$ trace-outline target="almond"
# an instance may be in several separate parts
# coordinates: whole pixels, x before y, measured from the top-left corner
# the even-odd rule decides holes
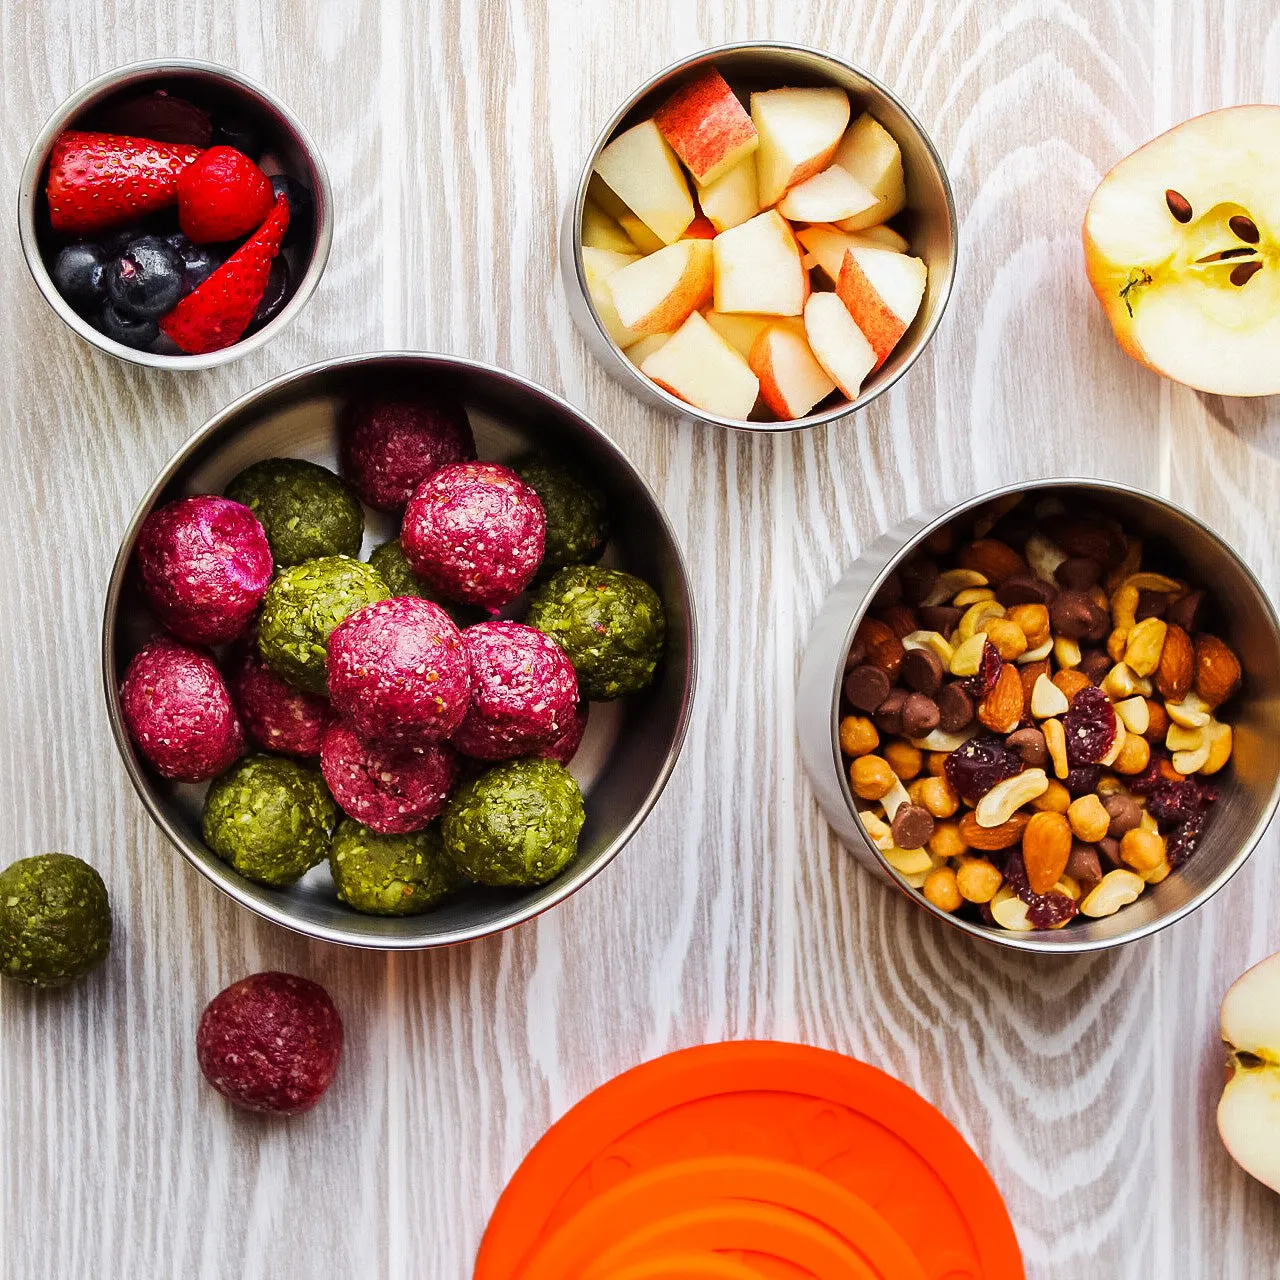
[[[1201,634],[1195,640],[1195,666],[1194,687],[1197,694],[1212,708],[1216,708],[1230,698],[1240,686],[1242,675],[1240,663],[1232,649],[1216,636]]]
[[[969,847],[984,852],[993,852],[1012,847],[1019,842],[1031,816],[1024,812],[1016,812],[1006,821],[998,826],[987,828],[980,826],[973,811],[968,811],[959,820],[960,835]]]
[[[861,643],[864,649],[867,662],[885,671],[891,680],[897,677],[905,651],[900,639],[888,624],[876,618],[865,618],[857,629],[855,641]]]
[[[1028,574],[1029,570],[1026,561],[1012,548],[1005,543],[995,539],[980,539],[962,548],[958,556],[958,563],[965,568],[975,570],[983,574],[992,582],[998,584],[1011,577]]]
[[[1012,733],[1022,719],[1024,703],[1024,693],[1021,679],[1017,668],[1006,663],[1001,669],[995,685],[979,705],[977,715],[981,723],[994,732],[1002,735]]]
[[[1183,628],[1175,624],[1169,624],[1155,677],[1156,686],[1162,697],[1168,701],[1180,702],[1191,688],[1195,675],[1195,651],[1190,638]]]
[[[1023,832],[1022,851],[1029,885],[1033,893],[1043,894],[1052,890],[1065,870],[1072,848],[1072,830],[1068,818],[1061,814],[1047,811],[1034,813]]]

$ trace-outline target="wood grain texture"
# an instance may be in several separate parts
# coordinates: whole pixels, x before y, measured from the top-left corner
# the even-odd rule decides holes
[[[895,1073],[940,1106],[981,1153],[1006,1195],[1034,1280],[1148,1276],[1197,1280],[1280,1274],[1276,1201],[1228,1162],[1214,1131],[1217,1001],[1238,971],[1280,944],[1275,832],[1232,885],[1188,923],[1112,957],[1033,964],[955,939],[857,870],[823,824],[794,750],[794,678],[808,626],[839,571],[884,527],[918,508],[1010,480],[1071,473],[1111,476],[1171,495],[1217,526],[1280,589],[1272,516],[1280,483],[1280,404],[1202,397],[1149,376],[1118,353],[1081,272],[1077,227],[1089,192],[1114,160],[1184,115],[1231,102],[1280,99],[1280,18],[1271,0],[801,0],[783,7],[757,0],[296,0],[157,8],[137,0],[0,0],[0,40],[7,52],[0,149],[11,193],[32,135],[61,97],[102,69],[170,52],[231,63],[271,84],[305,120],[325,151],[339,206],[331,267],[301,319],[270,348],[219,371],[180,379],[133,370],[91,351],[60,324],[21,274],[14,224],[0,228],[12,286],[0,292],[0,471],[11,487],[0,525],[12,605],[0,665],[0,809],[10,820],[8,858],[59,847],[90,857],[109,882],[120,932],[107,970],[53,997],[0,988],[0,1275],[17,1279],[92,1276],[465,1278],[492,1202],[530,1144],[568,1105],[615,1073],[669,1048],[732,1036],[790,1036],[850,1052]],[[308,944],[235,910],[164,845],[133,798],[111,745],[96,675],[99,603],[120,530],[162,461],[207,415],[268,376],[325,356],[388,345],[446,350],[499,362],[566,393],[619,441],[662,495],[689,558],[702,625],[702,679],[686,752],[653,816],[614,867],[540,922],[464,950],[394,959]],[[950,168],[961,213],[961,263],[951,308],[927,355],[904,381],[857,419],[796,437],[728,436],[659,417],[606,378],[568,323],[555,264],[556,221],[599,123],[645,76],[699,46],[755,36],[797,40],[838,51],[892,85],[928,126]],[[293,968],[328,984],[347,1018],[349,1054],[331,1098],[302,1121],[269,1126],[231,1114],[199,1081],[191,1042],[200,1007],[224,983],[264,966]]]

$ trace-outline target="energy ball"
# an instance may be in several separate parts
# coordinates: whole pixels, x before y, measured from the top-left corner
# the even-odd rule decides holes
[[[128,667],[120,690],[124,721],[135,744],[154,769],[164,777],[193,784],[216,777],[244,753],[245,733],[220,670],[209,656],[162,636],[147,643],[135,654]]]
[[[537,494],[544,510],[546,523],[544,554],[538,573],[538,577],[547,577],[565,565],[596,562],[604,552],[608,535],[603,498],[574,470],[536,455],[515,462],[512,467]]]
[[[112,921],[106,889],[97,871],[79,858],[61,853],[48,853],[19,860],[0,872],[0,975],[36,987],[48,988],[66,985],[100,965],[108,954],[112,932]]]
[[[208,495],[182,498],[150,513],[138,534],[136,553],[145,593],[158,620],[179,639],[196,644],[216,645],[237,639],[262,600],[272,576],[272,553],[265,532],[254,513],[241,504],[222,497]]]
[[[382,544],[371,553],[368,562],[382,577],[393,597],[416,597],[429,600],[441,606],[460,628],[482,620],[486,616],[483,610],[448,600],[441,596],[415,574],[403,552],[400,541],[396,538]]]
[[[262,660],[255,633],[250,643],[244,643],[235,655],[228,682],[232,698],[250,738],[265,750],[303,758],[318,757],[324,733],[334,716],[327,698],[299,690],[282,679]]]
[[[526,621],[550,636],[565,650],[574,666],[583,696],[594,701],[612,700],[644,689],[652,680],[665,643],[665,616],[660,598],[646,582],[624,571],[576,564],[559,571],[535,593]]]
[[[500,763],[462,786],[448,805],[441,825],[446,853],[468,879],[493,887],[531,887],[551,881],[576,856],[579,833],[585,820],[582,794],[571,774],[559,763],[537,757]]]
[[[493,463],[471,462],[448,466],[436,472],[417,489],[406,508],[400,543],[413,571],[437,591],[453,600],[495,609],[512,601],[532,581],[544,553],[545,517],[537,494],[511,469]]]
[[[385,511],[401,511],[422,482],[443,466],[476,458],[475,442],[464,407],[451,397],[438,395],[432,399],[380,398],[348,404],[341,421],[341,457],[343,470],[360,497],[373,508]]]
[[[215,1090],[237,1106],[252,1111],[291,1115],[313,1108],[331,1085],[341,1057],[344,1037],[341,1018],[328,993],[318,984],[292,974],[265,971],[228,986],[207,1005],[199,1022],[196,1039],[197,1059],[202,1073]]]
[[[239,762],[212,783],[205,798],[202,827],[204,840],[208,847],[248,880],[274,887],[289,886],[328,856],[331,833],[337,818],[335,805],[318,770],[293,760],[257,754]]]
[[[574,713],[558,737],[535,752],[540,757],[568,766],[579,750],[589,723],[590,703],[582,700],[575,709]]]
[[[350,615],[331,632],[328,645],[328,685],[333,705],[363,739],[389,744],[418,745],[449,738],[466,714],[471,687],[468,658],[458,629],[441,606],[415,597],[397,597],[366,606]]]
[[[464,881],[445,853],[437,822],[419,832],[399,835],[380,834],[348,817],[343,819],[335,834],[329,858],[338,898],[360,912],[379,915],[408,915],[420,913],[437,904]]]
[[[328,636],[343,619],[369,604],[390,598],[390,592],[378,574],[368,564],[343,556],[325,557],[281,570],[266,593],[259,623],[259,649],[268,666],[292,685],[313,694],[325,694],[327,687],[326,664]]]
[[[352,729],[338,721],[327,731],[322,747],[321,770],[342,812],[380,834],[404,834],[421,830],[442,812],[457,781],[458,763],[455,752],[444,742],[413,748],[390,748],[370,745],[362,741]]]
[[[469,627],[460,634],[471,675],[471,701],[453,739],[455,747],[466,755],[483,760],[501,760],[536,752],[559,738],[573,722],[578,701],[578,686],[573,667],[563,650],[546,635],[532,627],[512,621],[492,621]]]
[[[272,458],[257,462],[239,473],[227,487],[225,496],[250,508],[263,526],[277,566],[286,567],[322,557],[338,555],[358,557],[363,540],[364,510],[348,485],[332,471],[309,461],[292,458]]]

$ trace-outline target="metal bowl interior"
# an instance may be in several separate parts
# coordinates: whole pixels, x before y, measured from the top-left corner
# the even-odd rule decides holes
[[[971,935],[1015,949],[1041,953],[1091,952],[1145,937],[1177,921],[1208,901],[1244,865],[1280,804],[1280,757],[1273,740],[1280,717],[1280,621],[1266,591],[1234,550],[1199,519],[1162,498],[1112,482],[1064,479],[1010,486],[902,524],[869,549],[834,592],[815,630],[815,658],[825,669],[822,709],[802,696],[801,713],[822,716],[822,749],[830,762],[808,759],[812,773],[828,767],[839,780],[839,812],[832,807],[833,792],[829,787],[824,805],[839,833],[861,858],[935,916]],[[937,909],[885,862],[853,815],[856,807],[839,747],[840,686],[846,652],[872,598],[889,575],[914,554],[930,533],[954,521],[970,525],[976,513],[997,499],[1017,494],[1026,502],[1054,496],[1072,508],[1093,508],[1113,515],[1127,530],[1139,532],[1151,550],[1181,567],[1188,580],[1207,586],[1216,602],[1215,630],[1237,651],[1245,674],[1244,687],[1223,712],[1234,728],[1235,746],[1231,764],[1217,779],[1222,792],[1198,851],[1178,871],[1109,918],[1076,921],[1062,930],[1015,933],[965,920]],[[809,668],[810,689],[816,689],[816,667]],[[815,776],[820,794],[825,784]]]
[[[798,45],[782,43],[745,43],[721,46],[682,60],[647,81],[609,120],[595,142],[561,225],[561,263],[571,314],[590,346],[610,374],[666,412],[724,427],[755,431],[791,431],[833,421],[860,409],[892,386],[920,356],[941,321],[954,282],[958,235],[955,203],[943,162],[923,126],[904,103],[875,78],[834,55]],[[672,395],[643,375],[609,336],[591,304],[581,257],[582,220],[588,186],[598,155],[615,135],[648,118],[672,93],[712,65],[718,69],[739,95],[784,86],[838,85],[849,91],[853,117],[866,109],[892,134],[902,150],[908,204],[893,221],[928,267],[928,282],[919,314],[886,362],[868,379],[854,401],[836,392],[803,418],[785,422],[730,419],[703,412]]]
[[[327,264],[333,232],[333,196],[321,152],[299,119],[274,94],[233,69],[187,59],[163,59],[132,64],[106,73],[78,90],[51,115],[30,149],[20,181],[18,211],[19,235],[28,267],[41,293],[65,323],[94,346],[126,361],[153,368],[182,371],[199,370],[226,363],[263,346],[293,320],[312,295]],[[211,112],[234,111],[250,119],[262,132],[267,171],[288,173],[311,189],[316,210],[312,240],[283,250],[295,285],[293,295],[280,313],[260,329],[223,350],[200,355],[171,355],[140,351],[115,342],[92,326],[64,300],[50,276],[49,266],[62,243],[49,228],[44,185],[49,156],[57,136],[68,128],[92,128],[96,117],[115,102],[143,91],[163,90],[187,98]]]
[[[657,800],[677,759],[687,727],[696,673],[696,622],[680,548],[652,492],[617,447],[569,404],[536,385],[500,370],[457,358],[404,353],[349,357],[293,372],[246,395],[204,426],[173,459],[140,504],[126,532],[112,572],[104,612],[103,674],[111,728],[132,782],[148,811],[188,861],[236,901],[277,923],[318,939],[372,948],[417,949],[469,941],[525,921],[565,899],[603,869],[624,846]],[[270,456],[297,456],[337,468],[337,417],[345,401],[391,388],[443,391],[457,396],[468,409],[481,458],[504,461],[533,449],[564,457],[589,472],[608,500],[613,535],[603,563],[628,569],[652,583],[663,599],[668,621],[667,650],[652,687],[620,703],[593,704],[588,732],[572,768],[585,794],[587,816],[577,858],[561,876],[545,886],[525,891],[469,890],[422,916],[390,917],[363,916],[336,900],[327,866],[316,867],[295,886],[284,891],[257,886],[238,875],[203,844],[199,825],[204,788],[167,782],[153,773],[137,754],[122,721],[119,685],[131,656],[158,629],[147,608],[131,560],[140,525],[152,508],[186,494],[220,492],[239,469]],[[364,553],[399,532],[392,519],[369,512]],[[519,601],[504,613],[519,614]]]

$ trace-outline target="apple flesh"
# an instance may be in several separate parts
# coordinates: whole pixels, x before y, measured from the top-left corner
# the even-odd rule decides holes
[[[863,232],[843,232],[832,226],[820,224],[799,228],[796,232],[797,239],[813,261],[810,265],[821,269],[834,286],[838,281],[846,252],[852,248],[873,248],[888,249],[901,253],[906,252],[909,246],[905,239],[886,227],[876,227]]]
[[[713,288],[712,243],[702,239],[686,239],[624,266],[608,278],[608,284],[619,319],[628,330],[641,336],[677,330],[692,312],[710,300]]]
[[[903,336],[919,310],[927,280],[927,267],[921,259],[883,249],[854,247],[846,252],[837,283],[837,294],[875,352],[877,367],[886,359]]]
[[[838,87],[784,88],[751,94],[751,115],[759,136],[759,147],[756,154],[760,205],[767,208],[777,203],[789,188],[815,175],[827,167],[835,155],[849,120],[850,106],[847,94]]]
[[[843,137],[835,154],[835,162],[877,198],[875,205],[838,223],[842,231],[858,231],[883,223],[900,211],[905,205],[906,195],[902,156],[897,142],[887,130],[869,114],[863,113],[849,128]]]
[[[665,139],[698,183],[705,186],[713,183],[757,150],[759,138],[752,120],[720,73],[713,68],[677,91],[652,117]]]
[[[587,291],[599,320],[612,340],[623,350],[636,343],[644,336],[629,329],[618,316],[609,281],[620,269],[641,260],[638,255],[617,253],[609,250],[586,246],[581,252]]]
[[[620,226],[631,242],[633,252],[639,252],[646,255],[656,252],[664,247],[664,242],[652,232],[646,224],[635,214],[629,212],[622,215],[618,221]]]
[[[615,138],[600,154],[594,170],[615,194],[665,245],[677,241],[695,216],[693,201],[678,159],[665,140],[655,122],[651,119],[642,122]]]
[[[832,165],[811,178],[791,188],[777,206],[778,211],[790,221],[808,223],[830,223],[862,213],[876,205],[878,199],[839,165]]]
[[[708,309],[702,313],[712,328],[744,357],[749,359],[750,353],[762,331],[774,325],[784,325],[803,337],[805,331],[802,317],[781,317],[770,315],[733,313],[727,314]]]
[[[642,372],[667,391],[703,411],[727,418],[745,420],[753,410],[759,393],[759,381],[742,356],[711,327],[699,312],[693,312],[679,329],[655,352],[647,357],[640,366]]]
[[[1083,236],[1086,271],[1123,351],[1150,369],[1202,391],[1238,397],[1280,394],[1280,185],[1280,105],[1228,107],[1187,121],[1153,140],[1114,166],[1094,192],[1084,219]]]
[[[587,247],[597,248],[619,253],[631,254],[635,252],[634,244],[617,221],[592,202],[588,200],[584,207],[582,225],[582,244]]]
[[[877,365],[877,357],[871,345],[856,324],[842,301],[833,293],[815,293],[808,300],[804,313],[806,336],[810,347],[818,362],[844,394],[851,400],[857,398],[862,382]]]
[[[715,273],[715,311],[761,313],[784,316],[801,314],[808,292],[808,279],[802,264],[800,249],[788,223],[776,210],[768,210],[745,223],[718,235],[712,243]]]
[[[805,338],[783,323],[768,325],[759,335],[748,356],[748,365],[760,381],[760,395],[773,413],[783,420],[804,417],[818,403],[835,390],[835,383],[815,358]]]
[[[756,163],[752,157],[732,169],[712,184],[697,187],[698,206],[719,233],[746,222],[760,211]]]

